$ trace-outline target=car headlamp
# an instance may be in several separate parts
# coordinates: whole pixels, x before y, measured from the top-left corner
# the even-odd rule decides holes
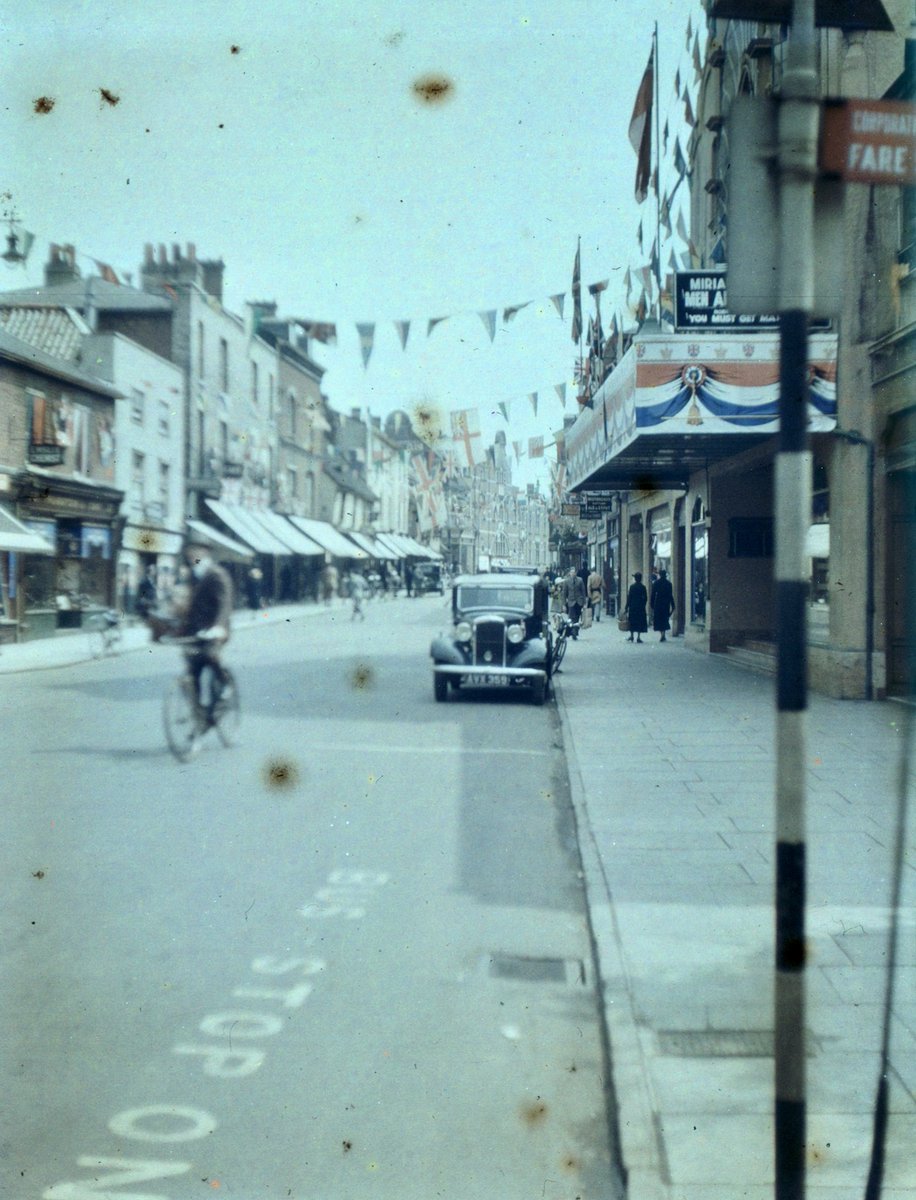
[[[524,627],[520,624],[513,624],[508,627],[506,635],[509,642],[513,644],[517,644],[523,641],[525,637],[525,632]]]
[[[472,626],[467,622],[462,621],[457,624],[455,628],[454,635],[456,640],[462,642],[470,642],[472,635]]]

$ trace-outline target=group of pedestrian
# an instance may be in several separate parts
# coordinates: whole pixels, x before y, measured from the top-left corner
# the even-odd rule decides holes
[[[654,574],[650,592],[644,585],[642,572],[634,572],[634,581],[629,588],[626,603],[623,612],[626,616],[629,635],[627,641],[642,644],[641,633],[648,633],[648,614],[647,609],[651,608],[653,630],[660,633],[660,642],[667,642],[667,632],[671,629],[670,619],[675,609],[672,584],[668,578],[666,570],[662,569]]]

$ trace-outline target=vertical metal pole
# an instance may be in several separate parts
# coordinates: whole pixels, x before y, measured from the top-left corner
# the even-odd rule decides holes
[[[775,475],[777,630],[776,816],[775,1081],[775,1200],[804,1200],[805,1183],[806,1123],[805,972],[805,913],[806,883],[805,805],[807,674],[806,615],[808,585],[805,540],[811,512],[811,456],[808,447],[808,322],[814,303],[814,194],[819,106],[813,0],[795,0],[779,110],[779,217],[783,236],[780,246],[780,433]]]

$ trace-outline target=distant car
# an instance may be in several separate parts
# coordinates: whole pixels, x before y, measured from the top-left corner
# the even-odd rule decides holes
[[[445,595],[445,589],[441,566],[437,563],[430,562],[416,564],[413,572],[412,589],[415,596],[432,592],[436,592],[441,595]]]
[[[436,637],[431,644],[435,699],[440,702],[447,700],[449,687],[517,687],[529,689],[533,704],[543,705],[550,686],[552,654],[552,635],[548,617],[548,591],[541,578],[534,575],[478,574],[458,576],[453,582],[452,595],[453,629]]]

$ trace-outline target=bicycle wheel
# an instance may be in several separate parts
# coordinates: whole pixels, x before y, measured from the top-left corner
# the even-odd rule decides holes
[[[199,751],[199,735],[201,731],[196,701],[193,692],[193,683],[187,676],[181,676],[172,681],[165,694],[163,705],[163,715],[165,734],[170,751],[181,762],[190,761]]]
[[[223,668],[225,677],[222,691],[214,706],[214,721],[218,737],[224,746],[235,746],[238,741],[241,719],[239,694],[235,678],[227,668]],[[210,673],[211,677],[208,681],[208,687],[213,688],[216,682],[212,675],[212,668],[205,668],[204,674]]]
[[[566,652],[568,639],[564,634],[556,640],[554,651],[553,670],[558,672]]]

